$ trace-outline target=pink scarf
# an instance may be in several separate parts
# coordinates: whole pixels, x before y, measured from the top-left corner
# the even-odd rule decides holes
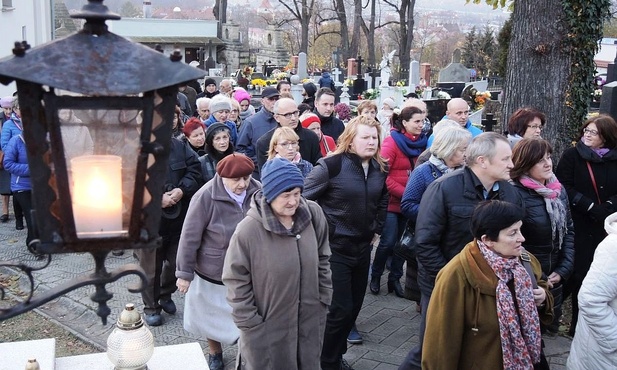
[[[504,258],[493,252],[482,242],[478,240],[477,243],[484,258],[499,279],[496,290],[497,315],[499,323],[504,370],[526,370],[533,369],[533,364],[540,362],[541,346],[541,336],[539,318],[532,291],[532,282],[526,270],[518,258]],[[515,298],[507,284],[510,280],[514,281]],[[516,299],[516,306],[513,300]]]

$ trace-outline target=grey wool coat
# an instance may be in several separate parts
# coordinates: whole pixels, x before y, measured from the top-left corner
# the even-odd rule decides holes
[[[325,327],[327,308],[331,301],[332,289],[329,261],[330,253],[327,222],[319,205],[303,198],[294,218],[294,224],[291,230],[285,229],[276,218],[259,190],[253,198],[248,214],[239,224],[231,239],[223,269],[223,282],[227,289],[227,299],[233,310],[233,318],[240,331],[238,347],[237,369],[279,369],[292,370],[297,369],[314,370],[320,368],[320,357]]]

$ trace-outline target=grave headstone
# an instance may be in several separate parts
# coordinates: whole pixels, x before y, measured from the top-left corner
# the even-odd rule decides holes
[[[431,64],[429,63],[422,63],[420,66],[420,85],[429,86],[431,86]]]
[[[339,69],[338,67],[332,70],[332,74],[331,72],[335,85],[335,86],[339,86],[342,84],[340,78],[340,77],[342,73]]]
[[[349,92],[348,94],[349,88],[348,89],[347,85],[343,85],[343,86],[341,89],[340,102],[349,105],[350,103],[350,97]]]
[[[291,93],[293,98],[296,103],[296,104],[300,104],[303,100],[302,91],[303,93],[303,87],[301,83],[300,77],[297,75],[293,75],[290,77],[291,87]]]
[[[353,89],[353,93],[354,95],[358,95],[362,93],[362,92],[366,90],[366,83],[361,73],[362,73],[362,64],[365,60],[361,57],[363,56],[358,56],[356,59],[357,69],[356,73],[357,73],[356,77],[357,77],[355,81],[354,79]]]
[[[484,117],[481,121],[482,128],[484,132],[491,132],[493,131],[493,127],[497,124],[497,120],[494,119],[494,115],[491,113],[487,113],[485,119]]]
[[[307,54],[303,52],[300,52],[298,56],[298,69],[297,73],[301,80],[302,80],[308,77],[307,66]]]
[[[408,86],[409,86],[411,90],[415,90],[415,86],[419,85],[420,79],[420,65],[418,61],[412,60],[410,63],[409,71]]]
[[[452,61],[450,64],[440,71],[438,78],[438,82],[470,82],[470,74],[469,70],[464,65],[460,63],[460,55],[461,53],[459,49],[455,49],[452,57]]]
[[[602,95],[600,103],[599,112],[602,114],[606,114],[610,115],[613,119],[617,120],[617,80],[604,85],[602,89]]]
[[[291,61],[292,67],[293,70],[297,71],[298,67],[298,61],[299,57],[295,55],[291,57]]]
[[[371,78],[371,74],[369,73],[365,73],[364,76],[364,78],[366,82],[367,89],[370,89],[374,87],[372,86],[376,86],[374,81],[375,80]]]
[[[353,58],[351,58],[347,60],[347,69],[348,73],[346,77],[351,78],[357,74],[357,67],[356,60]]]

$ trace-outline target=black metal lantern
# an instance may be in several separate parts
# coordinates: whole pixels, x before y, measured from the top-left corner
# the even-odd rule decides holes
[[[112,274],[106,273],[104,261],[110,250],[152,248],[159,246],[158,230],[161,213],[161,202],[168,163],[173,117],[179,84],[203,77],[205,72],[180,62],[182,56],[178,50],[168,57],[157,51],[125,39],[108,31],[105,21],[121,19],[98,0],[88,0],[82,11],[70,16],[85,19],[84,29],[74,34],[30,50],[26,42],[16,43],[12,56],[0,61],[0,82],[6,84],[16,81],[32,183],[33,210],[36,238],[29,247],[33,252],[46,254],[78,252],[90,252],[95,258],[96,272],[91,276],[58,290],[90,284],[97,285],[97,296],[92,299],[100,303],[99,312],[104,321],[109,311],[105,302],[112,296],[105,291],[104,285],[127,274],[136,274],[145,282],[143,271],[136,265],[125,266]],[[43,297],[39,301],[27,299],[24,307],[0,312],[0,320],[28,310],[54,298]]]

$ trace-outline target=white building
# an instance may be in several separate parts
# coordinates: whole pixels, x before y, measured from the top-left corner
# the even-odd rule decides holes
[[[2,0],[2,10],[0,13],[0,23],[2,26],[2,37],[0,37],[0,58],[11,57],[15,41],[27,41],[33,48],[48,42],[53,39],[53,18],[52,14],[53,4],[53,0]],[[15,83],[13,83],[7,86],[0,84],[0,96],[6,96],[11,94],[16,91]]]

